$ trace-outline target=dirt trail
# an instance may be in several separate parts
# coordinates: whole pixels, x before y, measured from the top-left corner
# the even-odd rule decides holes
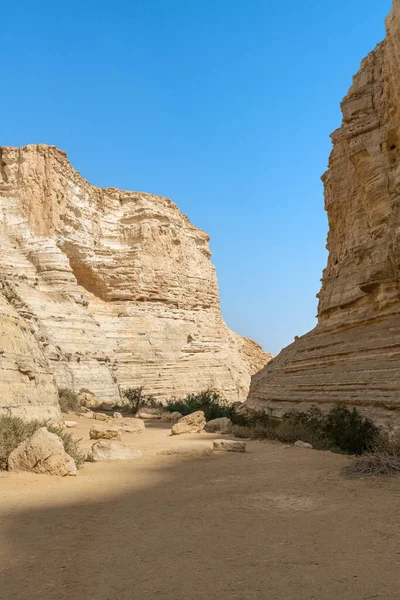
[[[168,437],[170,427],[147,423],[145,436],[124,436],[124,442],[143,450],[144,458],[126,462],[87,464],[79,477],[61,479],[28,474],[0,474],[0,600],[139,600],[143,599],[188,600],[360,600],[368,599],[398,600],[400,595],[400,480],[346,480],[340,474],[340,467],[349,459],[328,453],[289,448],[270,442],[250,442],[246,454],[220,454],[198,459],[156,455],[161,449],[193,440],[208,445],[215,436],[208,435]],[[81,419],[74,435],[87,438],[91,421]]]

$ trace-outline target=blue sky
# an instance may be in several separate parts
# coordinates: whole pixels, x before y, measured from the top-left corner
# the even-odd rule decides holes
[[[340,125],[340,104],[362,59],[384,36],[384,18],[391,8],[390,0],[202,0],[70,0],[66,2],[19,0],[2,6],[2,44],[0,145],[54,144],[67,152],[73,165],[93,184],[145,191],[171,197],[196,226],[208,230],[219,280],[223,314],[231,328],[262,343],[265,349],[274,353],[314,326],[321,272],[326,262],[325,246],[327,227],[320,177],[326,168],[330,149],[330,133]]]

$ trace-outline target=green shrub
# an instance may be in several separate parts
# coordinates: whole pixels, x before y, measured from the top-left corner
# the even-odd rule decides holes
[[[180,400],[173,399],[167,403],[167,410],[171,412],[179,412],[184,416],[197,411],[203,411],[207,421],[222,417],[226,417],[231,418],[234,409],[228,403],[220,394],[217,390],[209,389],[196,394],[188,394],[184,399]]]
[[[132,413],[135,414],[143,407],[154,408],[164,408],[163,404],[159,401],[152,395],[147,395],[143,393],[143,387],[136,388],[129,388],[123,391],[123,394],[129,403]]]
[[[380,430],[371,420],[361,415],[355,408],[351,410],[344,406],[334,406],[324,420],[324,430],[326,438],[331,439],[336,447],[351,454],[355,454],[359,455],[372,450],[376,445],[379,438]]]
[[[0,415],[0,470],[6,470],[8,458],[11,452],[22,442],[31,436],[38,429],[45,426],[50,432],[54,433],[60,437],[63,443],[65,451],[74,459],[78,468],[85,462],[85,456],[80,452],[79,445],[79,441],[73,438],[72,435],[61,427],[55,425],[51,425],[43,421],[25,421],[18,417],[7,415]]]
[[[79,409],[81,405],[77,398],[77,394],[73,391],[69,389],[63,388],[58,390],[60,408],[63,413],[73,412]]]

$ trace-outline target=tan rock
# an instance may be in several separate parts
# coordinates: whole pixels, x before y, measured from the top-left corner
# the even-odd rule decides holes
[[[204,429],[207,433],[211,433],[218,432],[224,434],[228,434],[232,432],[232,423],[230,419],[225,417],[221,417],[208,421],[204,427]]]
[[[112,411],[114,407],[115,403],[111,402],[102,402],[98,407],[99,410],[104,411]]]
[[[176,411],[171,413],[169,412],[164,413],[162,417],[161,418],[161,422],[164,423],[175,423],[181,419],[183,415],[179,412]]]
[[[65,428],[74,428],[78,425],[77,421],[68,420],[64,421]]]
[[[200,433],[203,429],[206,422],[205,417],[203,411],[197,411],[179,419],[173,426],[171,431],[172,435],[177,435],[187,433]]]
[[[221,316],[216,272],[210,260],[209,237],[190,222],[169,199],[144,193],[121,191],[114,188],[101,189],[90,185],[70,164],[65,153],[52,146],[29,145],[21,148],[0,147],[0,331],[9,341],[0,336],[0,350],[5,350],[0,359],[0,406],[27,415],[53,418],[58,411],[53,373],[59,388],[92,390],[95,395],[86,393],[88,408],[97,408],[101,402],[120,402],[119,385],[124,389],[143,385],[147,392],[163,398],[178,397],[213,386],[232,402],[246,398],[251,375],[270,359],[257,344],[230,331]],[[31,365],[20,364],[24,372],[19,370],[17,361],[32,358]]]
[[[65,452],[62,440],[56,434],[49,432],[45,427],[37,430],[30,438],[23,442],[15,449],[11,453],[8,459],[8,471],[32,471],[36,473],[61,476],[72,475],[77,475],[77,468],[73,458]]]
[[[213,440],[213,451],[236,452],[246,452],[246,442],[242,441],[220,439],[222,440]]]
[[[118,442],[106,440],[99,440],[93,444],[87,460],[94,462],[122,460],[133,460],[142,457],[142,451],[128,447]]]
[[[89,435],[90,439],[96,439],[94,440],[103,439],[109,440],[112,439],[121,439],[121,429],[112,427],[106,427],[94,426],[89,430]]]
[[[107,414],[101,413],[93,412],[93,417],[95,420],[104,421],[109,421],[109,418]]]
[[[183,456],[195,458],[198,457],[204,457],[212,455],[214,449],[210,446],[207,446],[203,444],[189,443],[191,444],[184,444],[165,449],[159,452],[158,455],[169,456]]]
[[[311,444],[303,442],[304,441],[299,440],[295,442],[294,446],[299,448],[308,449],[313,449],[313,447]]]
[[[93,419],[95,418],[95,413],[93,411],[90,411],[82,413],[79,415],[84,418]]]
[[[161,411],[157,409],[152,409],[142,408],[137,412],[135,416],[140,419],[147,420],[161,419],[162,415]]]
[[[113,418],[118,419],[122,419],[123,417],[123,415],[119,412],[114,412],[113,414]]]
[[[398,59],[400,52],[400,0],[394,0],[393,9],[387,21],[387,37],[363,61],[348,94],[342,103],[343,122],[341,127],[332,134],[333,148],[329,161],[329,168],[323,177],[325,188],[325,207],[328,213],[329,229],[327,244],[329,255],[319,294],[318,321],[316,328],[304,336],[298,338],[253,378],[248,403],[252,408],[269,409],[278,414],[299,406],[305,409],[315,403],[327,412],[336,402],[367,409],[367,414],[379,422],[400,418],[392,409],[400,409],[400,355],[397,338],[400,322],[400,259],[398,193],[400,178],[399,162],[400,158],[400,74]]]
[[[123,433],[134,434],[145,434],[145,425],[142,419],[130,418],[131,419],[126,419],[124,423],[119,423],[114,426]]]

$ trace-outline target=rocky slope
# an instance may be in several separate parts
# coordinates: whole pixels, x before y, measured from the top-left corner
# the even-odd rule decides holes
[[[65,153],[51,146],[31,145],[22,148],[0,147],[0,391],[0,407],[10,407],[21,414],[49,414],[58,412],[53,373],[58,386],[74,389],[87,388],[106,399],[119,400],[119,388],[143,385],[147,391],[163,397],[178,396],[210,386],[218,387],[230,401],[245,399],[252,375],[270,359],[257,344],[230,331],[221,317],[216,273],[211,261],[207,234],[195,228],[170,200],[153,195],[93,187],[72,168]]]
[[[329,169],[323,177],[325,188],[325,205],[329,220],[328,248],[329,252],[328,264],[323,274],[322,287],[319,295],[318,324],[316,328],[284,350],[272,362],[253,378],[248,402],[250,406],[269,408],[280,412],[294,406],[316,403],[326,407],[337,402],[366,407],[376,418],[398,417],[400,406],[400,94],[400,0],[394,0],[392,12],[387,20],[387,37],[363,62],[350,90],[342,104],[343,126],[332,134],[333,148],[329,162]]]

